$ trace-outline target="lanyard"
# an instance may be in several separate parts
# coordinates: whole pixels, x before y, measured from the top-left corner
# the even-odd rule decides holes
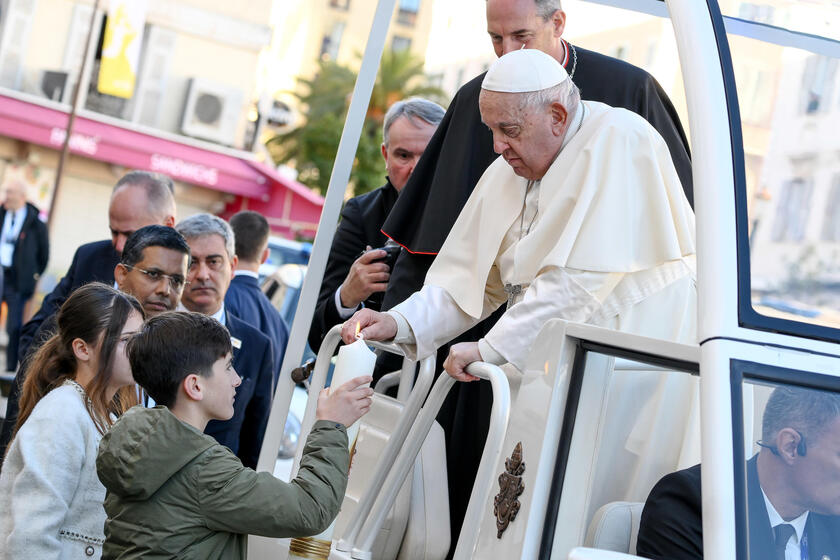
[[[800,542],[800,556],[801,560],[808,560],[809,558],[808,541],[808,537],[807,532],[805,532]]]

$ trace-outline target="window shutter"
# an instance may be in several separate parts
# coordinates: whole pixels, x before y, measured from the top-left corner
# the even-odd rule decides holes
[[[163,103],[170,62],[175,45],[177,34],[172,30],[153,25],[148,25],[146,39],[141,58],[141,66],[138,83],[131,113],[131,121],[156,128],[159,124],[160,108]]]
[[[10,0],[4,19],[2,34],[0,38],[0,86],[16,89],[20,89],[23,77],[24,63],[25,54],[29,46],[30,31],[37,0]]]

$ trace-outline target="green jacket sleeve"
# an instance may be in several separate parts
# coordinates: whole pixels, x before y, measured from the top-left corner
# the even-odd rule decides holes
[[[279,538],[316,535],[326,529],[338,514],[346,487],[349,467],[349,454],[345,427],[333,422],[317,421],[307,440],[297,477],[289,483],[279,480],[267,472],[257,472],[242,465],[239,459],[222,446],[215,446],[207,451],[194,470],[199,503],[209,529]]]

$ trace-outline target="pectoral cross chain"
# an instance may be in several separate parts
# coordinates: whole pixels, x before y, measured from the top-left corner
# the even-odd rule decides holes
[[[506,309],[510,309],[510,307],[514,304],[514,300],[518,295],[522,293],[522,284],[516,284],[515,285],[509,284],[505,284],[504,289],[505,293],[508,294],[507,304]]]

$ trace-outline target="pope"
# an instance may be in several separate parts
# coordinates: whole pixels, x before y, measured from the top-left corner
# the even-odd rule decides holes
[[[492,133],[495,152],[502,156],[494,161],[480,179],[428,273],[423,288],[385,314],[362,309],[346,323],[341,334],[346,343],[354,340],[357,321],[367,340],[394,340],[413,358],[422,359],[502,306],[506,312],[482,340],[453,345],[443,367],[457,380],[474,380],[464,369],[473,361],[509,364],[522,371],[530,346],[543,324],[556,317],[667,340],[696,343],[696,297],[694,259],[694,216],[663,138],[646,120],[629,111],[582,99],[562,65],[541,50],[525,49],[505,54],[492,65],[483,80],[479,103],[482,120]]]

